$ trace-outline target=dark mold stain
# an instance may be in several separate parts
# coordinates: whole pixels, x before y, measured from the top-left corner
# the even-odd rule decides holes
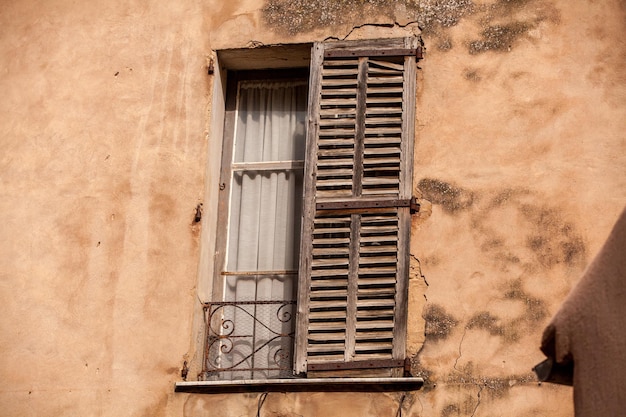
[[[535,255],[539,263],[546,268],[550,268],[560,264],[565,264],[569,266],[577,266],[584,263],[586,252],[582,237],[577,232],[572,223],[565,221],[557,210],[546,207],[539,207],[527,204],[521,206],[521,211],[527,220],[535,226],[533,232],[527,238],[526,245]]]
[[[510,389],[517,384],[528,384],[536,381],[535,375],[531,372],[523,374],[514,374],[502,377],[487,377],[474,374],[474,369],[470,362],[467,366],[463,368],[461,373],[458,372],[450,373],[446,379],[449,384],[468,384],[487,389],[483,392],[495,398],[501,398],[507,395]]]
[[[262,10],[262,16],[267,26],[279,32],[285,32],[292,35],[321,28],[330,27],[364,19],[364,15],[370,10],[378,15],[393,19],[395,2],[386,0],[370,0],[366,2],[359,0],[268,0]]]
[[[562,265],[573,267],[579,267],[585,264],[586,248],[582,236],[576,229],[574,223],[564,218],[562,211],[545,203],[537,203],[538,199],[531,191],[523,189],[505,189],[498,192],[482,205],[472,212],[471,226],[474,231],[480,249],[491,258],[501,271],[506,272],[513,266],[529,271],[536,271],[540,269],[549,269]],[[524,245],[520,246],[517,242],[512,247],[508,234],[502,232],[507,225],[493,223],[504,211],[511,222],[509,226],[525,232]]]
[[[526,313],[523,319],[533,322],[537,322],[542,320],[547,317],[548,311],[544,301],[527,293],[523,288],[521,279],[518,279],[510,283],[509,288],[505,293],[505,298],[515,300],[521,301],[525,304]]]
[[[486,27],[481,34],[481,39],[472,41],[469,44],[469,50],[470,54],[477,54],[482,52],[491,51],[506,52],[510,51],[515,40],[521,36],[525,35],[531,27],[530,24],[523,22],[515,22],[505,25],[495,25]]]
[[[452,49],[453,45],[452,40],[448,37],[446,37],[442,36],[439,40],[436,45],[436,47],[439,51],[446,52]]]
[[[419,182],[418,186],[423,194],[424,198],[434,204],[441,205],[445,211],[452,213],[469,208],[474,203],[474,194],[469,191],[440,180],[428,178],[424,178]]]
[[[500,324],[500,320],[489,312],[485,311],[481,312],[477,312],[474,316],[470,318],[466,326],[467,329],[477,329],[486,330],[490,334],[494,336],[501,336],[505,334],[504,327]]]
[[[441,417],[446,417],[459,416],[461,415],[461,411],[460,407],[456,404],[448,404],[443,408],[441,413]]]
[[[425,335],[427,339],[436,341],[447,338],[453,329],[459,322],[452,316],[446,313],[443,307],[436,304],[430,304],[423,315],[425,322]]]
[[[474,12],[474,3],[470,0],[429,0],[417,2],[408,0],[292,0],[268,0],[262,10],[262,15],[266,25],[276,31],[294,34],[310,31],[321,28],[331,27],[351,22],[356,25],[361,24],[363,20],[372,16],[383,17],[389,19],[395,19],[396,8],[401,8],[404,12],[404,16],[411,18],[425,31],[435,32],[440,28],[447,28],[455,25],[464,17]]]
[[[482,78],[479,73],[478,70],[467,68],[464,72],[464,77],[469,81],[473,82],[477,82],[481,81]]]
[[[402,17],[418,24],[424,35],[433,39],[437,50],[445,52],[452,48],[452,41],[445,33],[447,29],[456,25],[463,19],[475,15],[481,23],[482,31],[479,38],[468,42],[469,53],[474,54],[490,51],[505,52],[510,50],[516,40],[524,36],[541,22],[559,23],[559,12],[550,4],[543,3],[538,0],[499,0],[491,4],[476,5],[472,0],[424,0],[420,1],[400,0],[267,0],[261,11],[265,26],[277,32],[292,35],[347,24],[358,27],[364,24],[389,23],[397,19],[396,13],[402,13]],[[515,20],[515,14],[522,10],[531,12],[535,15],[523,20]]]
[[[436,388],[436,384],[433,377],[434,373],[432,370],[425,368],[419,363],[418,354],[410,358],[410,375],[414,377],[418,377],[423,379],[424,383],[421,389],[424,392],[428,392]]]
[[[481,20],[482,30],[479,39],[473,40],[468,43],[468,50],[470,54],[477,54],[487,52],[510,52],[516,41],[527,35],[529,31],[535,28],[541,23],[546,21],[557,25],[560,21],[560,13],[553,5],[533,0],[500,0],[493,4],[483,6],[480,11],[484,13]],[[521,20],[515,20],[515,13],[525,8],[532,11],[534,16]]]
[[[420,2],[417,6],[418,20],[425,33],[432,31],[436,31],[436,27],[448,28],[456,25],[464,17],[474,13],[475,9],[474,3],[470,0],[429,0]]]

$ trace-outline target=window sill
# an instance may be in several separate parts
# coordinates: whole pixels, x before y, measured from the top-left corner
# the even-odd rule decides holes
[[[214,381],[199,381],[179,382],[175,383],[175,392],[196,393],[204,393],[208,394],[217,393],[271,392],[381,392],[414,391],[419,390],[423,384],[423,379],[415,377],[388,377],[386,378],[311,378],[260,380]]]

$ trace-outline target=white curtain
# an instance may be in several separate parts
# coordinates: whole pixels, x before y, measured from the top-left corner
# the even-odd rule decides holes
[[[228,242],[227,251],[227,271],[231,273],[298,270],[299,239],[302,192],[302,168],[262,169],[255,163],[299,161],[304,160],[307,87],[305,82],[252,82],[241,82],[239,86],[233,162],[247,164],[242,168],[235,170],[232,177]],[[295,280],[298,275],[272,274],[225,275],[224,297],[225,301],[291,300],[295,298]],[[246,326],[255,335],[253,344],[257,345],[272,337],[272,333],[257,323],[247,314],[239,311],[234,318],[236,327]],[[284,324],[277,320],[276,311],[262,310],[260,306],[247,306],[249,313],[260,320],[271,322],[272,329],[288,332],[294,321]],[[248,361],[247,366],[261,367],[271,365],[276,350],[286,348],[277,341],[262,355],[256,355]],[[246,357],[255,347],[239,344],[231,360],[236,363],[238,357]],[[241,374],[231,376],[240,378],[259,377],[259,372],[252,375]],[[265,373],[262,377],[277,376]]]

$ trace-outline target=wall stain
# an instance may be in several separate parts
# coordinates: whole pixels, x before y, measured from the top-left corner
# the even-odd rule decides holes
[[[424,198],[433,204],[440,205],[447,213],[452,213],[469,208],[474,202],[474,194],[471,192],[438,179],[424,178],[418,182],[418,187],[422,193]]]
[[[459,322],[452,315],[448,314],[442,306],[435,304],[429,304],[423,315],[425,322],[425,333],[426,339],[435,341],[447,338],[453,329]]]
[[[394,21],[399,13],[403,13],[401,17],[415,20],[424,31],[436,31],[438,27],[448,28],[457,24],[461,18],[472,13],[474,8],[472,0],[424,0],[417,2],[409,0],[274,0],[268,0],[262,10],[263,19],[267,27],[278,32],[284,32],[292,35],[322,28],[334,27],[348,23],[361,24],[363,20],[371,20],[372,16],[381,17]]]
[[[469,50],[470,54],[477,54],[483,52],[489,51],[506,52],[510,51],[515,40],[528,32],[533,26],[526,22],[513,22],[505,25],[498,25],[488,26],[482,31],[480,39],[469,42]]]
[[[482,311],[477,313],[469,319],[465,327],[467,329],[480,329],[485,330],[493,336],[503,336],[505,332],[504,326],[500,325],[500,319],[495,316],[491,313],[487,311]]]
[[[582,237],[576,230],[572,223],[564,220],[559,212],[552,207],[523,204],[520,208],[521,212],[531,224],[535,226],[531,234],[527,236],[526,243],[527,247],[533,251],[540,265],[546,268],[551,268],[559,264],[565,264],[569,266],[578,266],[584,263],[586,251]]]
[[[262,16],[267,27],[279,32],[283,32],[292,35],[317,29],[345,24],[352,20],[363,21],[368,12],[389,18],[393,18],[394,1],[384,0],[372,0],[365,2],[358,0],[268,0],[262,10]]]
[[[490,192],[493,196],[471,212],[471,226],[480,249],[485,253],[502,272],[507,272],[512,268],[522,269],[528,272],[551,269],[561,265],[578,268],[585,264],[586,256],[586,248],[582,236],[571,221],[564,218],[562,211],[537,197],[528,189],[505,189],[500,191]],[[525,231],[524,243],[521,247],[518,242],[510,242],[506,227]],[[498,217],[505,215],[510,222],[509,226],[502,224]],[[475,195],[490,193],[468,191]]]
[[[441,417],[446,417],[459,416],[461,415],[461,411],[460,407],[456,404],[448,404],[442,409],[441,413]]]
[[[510,283],[508,289],[505,293],[505,299],[517,300],[523,302],[525,306],[526,313],[524,316],[525,319],[533,322],[540,322],[548,316],[548,310],[545,301],[539,298],[533,296],[526,292],[523,288],[522,280],[518,278]]]
[[[421,391],[424,392],[428,392],[436,388],[436,384],[433,378],[434,373],[433,371],[422,366],[419,361],[419,355],[416,355],[410,358],[411,370],[411,376],[415,377],[422,378],[424,382]]]
[[[487,394],[497,398],[501,398],[506,396],[511,388],[516,385],[536,382],[536,376],[531,372],[520,374],[512,374],[500,377],[488,377],[476,374],[474,365],[470,361],[462,369],[462,373],[455,372],[448,374],[446,380],[447,384],[466,385],[473,385],[487,389]]]
[[[418,23],[423,35],[432,40],[436,49],[443,52],[452,49],[452,40],[446,33],[448,29],[457,25],[464,19],[469,18],[478,19],[481,29],[474,39],[466,41],[469,54],[477,54],[489,51],[496,52],[509,52],[517,41],[527,36],[528,32],[544,22],[555,24],[560,23],[560,13],[552,4],[543,0],[498,0],[489,4],[476,4],[471,0],[367,0],[267,0],[261,11],[262,18],[267,28],[276,32],[292,35],[349,24],[355,26],[362,25],[364,21],[393,22],[410,20]]]
[[[466,68],[463,74],[466,80],[473,82],[478,82],[482,80],[482,77],[477,69]]]

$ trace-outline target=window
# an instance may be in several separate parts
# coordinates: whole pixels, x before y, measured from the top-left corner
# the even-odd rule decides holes
[[[204,305],[207,331],[203,373],[207,379],[259,379],[338,374],[365,376],[402,376],[405,348],[415,95],[415,68],[420,49],[416,38],[313,44],[310,69],[229,72],[221,178],[215,270],[216,301]]]

